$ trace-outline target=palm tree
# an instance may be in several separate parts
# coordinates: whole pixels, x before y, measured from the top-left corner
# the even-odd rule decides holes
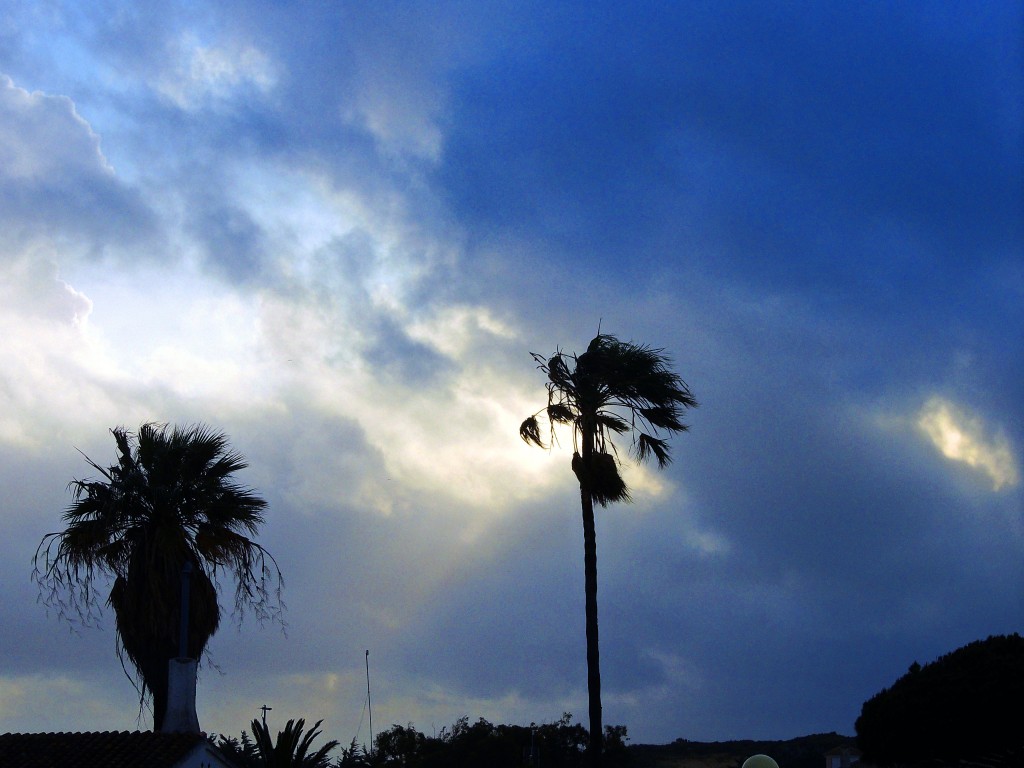
[[[523,441],[544,448],[556,443],[555,426],[564,424],[572,428],[574,451],[571,465],[580,485],[584,533],[586,630],[590,732],[587,751],[592,765],[600,765],[602,746],[602,725],[597,604],[597,574],[594,502],[604,507],[613,502],[630,500],[628,488],[620,475],[616,449],[610,436],[632,433],[634,454],[641,463],[653,456],[661,469],[671,461],[668,442],[660,436],[688,430],[682,419],[685,410],[698,404],[685,382],[669,368],[670,362],[661,349],[621,341],[612,335],[599,333],[579,357],[558,351],[548,359],[533,353],[539,369],[547,375],[548,405],[524,421],[519,429]],[[538,418],[543,413],[550,429],[550,440],[545,446]]]
[[[288,721],[284,730],[278,732],[275,744],[271,739],[268,727],[255,718],[252,722],[251,727],[258,759],[254,764],[260,768],[326,768],[329,764],[329,753],[340,744],[335,740],[328,741],[315,752],[310,752],[312,742],[321,734],[320,727],[323,721],[319,719],[310,730],[303,735],[305,720],[301,719]]]
[[[89,624],[98,616],[98,580],[114,579],[106,602],[115,613],[118,654],[124,667],[125,654],[138,675],[141,700],[151,695],[155,731],[161,728],[167,708],[168,661],[180,655],[181,574],[186,564],[191,566],[186,656],[199,660],[220,622],[218,588],[225,573],[236,581],[234,609],[239,621],[248,608],[260,619],[280,619],[281,573],[274,558],[253,539],[264,520],[265,501],[250,489],[233,482],[232,475],[248,466],[241,455],[230,450],[226,436],[201,425],[169,429],[167,425],[143,424],[135,435],[120,427],[111,430],[117,446],[117,464],[104,468],[86,456],[88,464],[102,476],[97,480],[73,480],[69,485],[74,500],[64,513],[65,530],[44,535],[34,557],[33,578],[39,585],[43,602],[73,623]]]

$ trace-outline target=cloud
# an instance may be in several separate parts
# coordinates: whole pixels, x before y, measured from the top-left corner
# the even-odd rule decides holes
[[[100,151],[99,138],[77,112],[70,98],[29,92],[15,85],[9,77],[0,75],[0,172],[6,181],[39,185],[60,181],[63,177],[111,179],[114,171]]]
[[[185,33],[171,43],[168,58],[171,63],[156,79],[155,88],[163,96],[180,109],[192,112],[211,107],[221,107],[252,93],[267,95],[278,83],[277,67],[266,54],[252,44],[235,41],[222,46],[203,45],[193,34]]]
[[[409,307],[376,307],[361,302],[350,308],[344,299],[301,305],[277,295],[264,298],[264,310],[272,348],[290,359],[311,400],[326,412],[349,417],[362,426],[370,445],[379,451],[389,474],[399,483],[476,506],[479,526],[491,514],[499,514],[515,502],[541,492],[536,482],[551,476],[542,453],[528,451],[518,440],[518,424],[535,408],[523,379],[506,376],[501,367],[512,332],[479,309],[455,306],[434,316],[426,309],[406,317]],[[384,351],[404,356],[405,367],[390,366]],[[397,343],[402,337],[416,339],[428,346],[416,351],[410,342]],[[403,375],[428,365],[431,369],[420,375]],[[519,482],[524,472],[531,482]]]
[[[994,491],[1015,487],[1020,481],[1019,463],[1006,436],[1000,432],[990,435],[981,418],[972,414],[950,401],[938,396],[934,396],[927,401],[918,414],[917,425],[934,446],[948,459],[963,463],[986,474],[992,481]]]
[[[0,304],[8,313],[27,318],[31,317],[52,324],[84,327],[92,310],[93,304],[91,300],[59,277],[56,261],[58,254],[51,248],[38,246],[28,250],[17,259],[11,259],[0,267],[4,274],[4,280],[0,287]]]
[[[45,435],[62,422],[84,419],[113,406],[113,401],[103,382],[111,379],[99,373],[105,360],[101,346],[91,334],[88,320],[93,309],[92,300],[58,276],[54,253],[38,247],[0,263],[0,335],[5,341],[0,347],[0,442],[24,447],[45,445]]]
[[[1017,12],[1001,7],[997,26],[989,9],[963,18],[966,28],[998,26],[999,46],[990,45],[981,34],[950,37],[926,15],[866,5],[843,11],[813,5],[792,16],[757,6],[728,3],[700,8],[621,6],[587,17],[572,15],[572,44],[540,21],[527,27],[514,47],[455,72],[451,110],[455,113],[438,177],[460,218],[474,222],[476,236],[517,237],[537,261],[528,274],[560,275],[545,262],[571,269],[561,252],[587,251],[586,265],[576,260],[573,283],[604,274],[623,285],[646,285],[653,270],[684,275],[689,269],[716,282],[815,294],[852,312],[893,305],[943,312],[935,296],[992,295],[985,273],[991,261],[1013,262],[1021,238],[1024,191],[1014,175],[1020,152],[994,137],[1007,134],[1002,116],[1014,113],[1019,137],[1022,85]],[[967,260],[962,255],[982,250],[997,256]],[[1017,299],[998,288],[1006,307]],[[970,89],[950,86],[959,80],[975,83]]]
[[[0,75],[0,219],[5,231],[4,252],[17,251],[23,244],[41,240],[55,242],[75,253],[98,254],[112,247],[140,243],[153,230],[153,214],[134,190],[119,180],[100,148],[100,139],[78,112],[71,98],[28,91],[16,85],[9,77]]]

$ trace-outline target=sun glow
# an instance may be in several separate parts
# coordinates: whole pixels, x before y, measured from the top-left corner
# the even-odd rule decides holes
[[[918,415],[917,425],[946,458],[964,463],[987,474],[992,481],[994,491],[1018,485],[1020,476],[1017,460],[1005,435],[1000,433],[988,438],[981,418],[972,415],[945,399],[935,396],[928,400]]]

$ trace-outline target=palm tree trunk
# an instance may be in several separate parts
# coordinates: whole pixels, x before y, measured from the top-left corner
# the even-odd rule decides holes
[[[151,693],[153,706],[154,732],[162,731],[168,708],[168,700],[169,684],[168,671],[170,659],[165,659],[160,656],[154,663],[148,666],[149,675],[143,674],[145,682]]]
[[[585,560],[585,596],[587,661],[589,705],[589,726],[590,732],[588,749],[589,763],[595,768],[601,764],[602,741],[603,732],[602,715],[597,603],[597,568],[595,523],[593,502],[588,490],[581,489],[583,512]]]
[[[603,737],[597,603],[597,564],[596,533],[593,498],[588,478],[589,471],[592,466],[593,446],[593,436],[585,433],[581,442],[583,474],[581,484],[581,501],[584,532],[585,578],[585,602],[589,713],[589,726],[588,761],[591,768],[599,768],[601,764]]]

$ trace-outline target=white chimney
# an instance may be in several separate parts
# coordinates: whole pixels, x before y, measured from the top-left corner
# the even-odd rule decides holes
[[[200,733],[195,704],[197,683],[197,660],[189,658],[187,648],[189,608],[189,586],[192,564],[186,560],[183,565],[181,579],[180,625],[179,642],[179,657],[169,660],[168,678],[167,709],[161,729],[164,732],[177,732]]]
[[[178,732],[199,733],[200,729],[196,709],[197,661],[189,658],[170,659],[168,673],[168,695],[167,708],[161,732]]]

